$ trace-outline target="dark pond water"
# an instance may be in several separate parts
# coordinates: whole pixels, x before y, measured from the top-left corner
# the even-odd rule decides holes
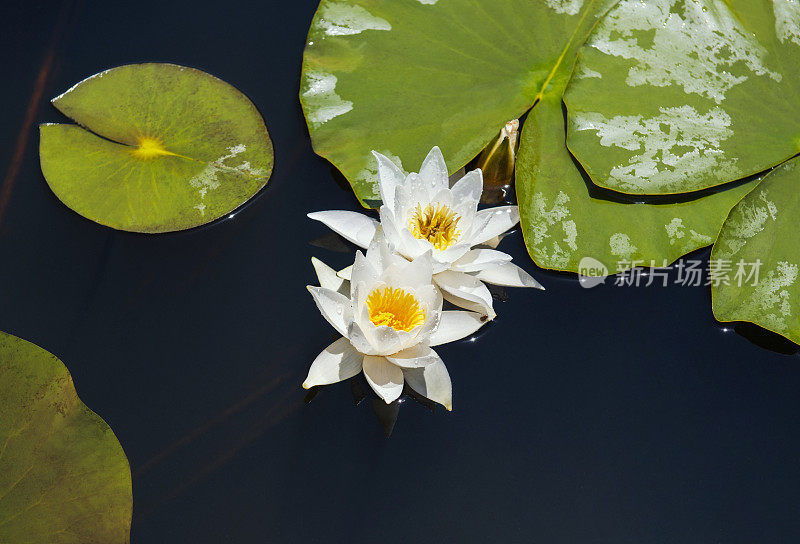
[[[67,363],[82,399],[112,426],[129,456],[134,477],[133,543],[375,542],[628,543],[792,543],[800,541],[800,367],[798,357],[765,350],[713,321],[707,287],[600,287],[585,291],[572,277],[534,270],[517,232],[503,246],[547,286],[547,292],[515,290],[498,308],[500,318],[478,339],[441,348],[455,385],[455,412],[432,411],[413,401],[404,402],[392,437],[386,439],[367,399],[355,408],[349,383],[328,387],[307,405],[300,385],[311,361],[334,337],[303,287],[314,280],[311,255],[340,267],[352,256],[310,245],[326,231],[304,215],[318,209],[358,209],[354,197],[336,183],[330,164],[313,154],[297,98],[302,47],[317,1],[269,2],[30,2],[4,6],[0,35],[3,57],[0,159],[8,168],[0,194],[0,328],[41,345]],[[275,144],[275,170],[268,188],[232,218],[182,234],[147,236],[116,232],[79,217],[53,197],[39,171],[36,122],[63,120],[46,101],[83,78],[108,67],[139,61],[168,61],[202,68],[242,89],[263,113]]]

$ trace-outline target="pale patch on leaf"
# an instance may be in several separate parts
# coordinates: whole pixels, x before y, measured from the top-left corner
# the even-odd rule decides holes
[[[255,176],[262,176],[266,174],[265,170],[258,168],[252,168],[249,162],[245,161],[235,166],[226,165],[225,161],[235,157],[246,151],[246,144],[240,144],[228,148],[229,153],[220,157],[206,166],[200,173],[189,180],[190,185],[198,189],[198,193],[200,197],[200,202],[193,207],[204,216],[206,206],[203,201],[210,190],[214,190],[220,187],[220,182],[218,178],[220,172],[234,170],[246,175]]]
[[[752,292],[739,310],[746,315],[758,315],[762,325],[776,332],[786,331],[788,327],[787,319],[793,315],[793,310],[796,306],[796,301],[792,300],[790,292],[787,288],[791,287],[796,282],[798,275],[798,265],[783,261],[779,261],[774,269],[770,270],[760,278],[759,282],[755,285]]]
[[[662,114],[648,118],[638,115],[627,116],[619,115],[610,119],[597,112],[578,113],[571,120],[573,129],[578,131],[593,130],[599,136],[601,145],[607,147],[613,146],[640,153],[631,156],[627,164],[616,165],[610,172],[610,177],[620,189],[664,192],[672,190],[680,192],[685,182],[700,173],[707,173],[722,179],[734,179],[739,172],[734,165],[737,159],[725,157],[720,145],[734,133],[730,128],[731,117],[718,106],[703,115],[690,105],[672,108],[658,108]]]
[[[693,247],[705,245],[709,245],[714,241],[712,237],[698,232],[690,228],[687,236],[686,227],[682,218],[674,217],[665,227],[670,245],[679,245],[677,246],[689,245]]]
[[[773,0],[773,6],[775,18],[775,24],[776,34],[781,43],[789,40],[800,47],[800,0]]]
[[[766,51],[732,14],[723,0],[622,0],[598,27],[588,43],[603,53],[635,61],[628,73],[626,83],[634,87],[645,85],[660,86],[681,85],[686,93],[697,93],[721,103],[730,89],[748,79],[739,67],[745,67],[755,76],[767,76],[780,83],[782,75],[767,68],[764,63]]]
[[[578,235],[576,223],[569,218],[571,213],[567,205],[571,198],[561,190],[550,207],[544,194],[538,192],[533,195],[533,208],[529,231],[533,244],[532,250],[539,265],[557,268],[564,268],[570,261],[570,257],[577,248],[576,242]],[[551,232],[550,228],[558,224],[561,228],[561,232]]]
[[[546,4],[557,13],[571,15],[576,15],[583,6],[584,0],[545,0]]]
[[[582,65],[579,69],[577,75],[576,73],[574,77],[577,79],[598,78],[602,78],[602,74],[592,69]]]
[[[612,254],[622,259],[629,260],[635,255],[638,249],[632,242],[629,236],[624,233],[613,233],[609,239],[609,244]]]
[[[718,258],[729,259],[743,248],[749,240],[764,230],[768,220],[776,221],[778,210],[774,202],[768,199],[766,190],[761,189],[758,193],[758,199],[755,203],[750,199],[744,200],[733,210],[726,222],[726,237],[717,244],[716,249]]]
[[[349,4],[342,2],[328,3],[320,7],[320,15],[315,24],[321,28],[327,36],[338,36],[358,34],[366,30],[377,30],[388,31],[392,28],[390,23],[379,17],[374,16],[361,6]]]
[[[306,101],[314,110],[305,117],[312,126],[317,127],[353,109],[353,102],[344,100],[334,91],[338,80],[335,75],[319,71],[307,71],[305,75],[305,89],[302,94]]]

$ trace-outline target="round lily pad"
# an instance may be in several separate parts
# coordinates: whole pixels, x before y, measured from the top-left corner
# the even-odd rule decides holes
[[[40,157],[42,171],[50,187],[62,202],[81,215],[101,224],[122,230],[153,233],[181,230],[205,224],[231,212],[252,197],[266,184],[273,167],[273,150],[267,129],[261,116],[250,100],[234,87],[200,70],[171,64],[147,63],[117,67],[89,77],[52,101],[54,106],[79,124],[45,124],[40,127]]]
[[[83,404],[78,397],[67,369],[56,357],[36,345],[0,331],[0,477],[0,542],[19,544],[68,544],[83,543],[128,544],[132,510],[132,491],[129,465],[123,450],[113,432],[102,419]]]
[[[597,25],[582,50],[576,73],[564,97],[569,113],[568,145],[595,183],[626,194],[665,194],[695,191],[759,173],[794,156],[800,148],[800,14],[800,2],[792,0],[620,0]]]

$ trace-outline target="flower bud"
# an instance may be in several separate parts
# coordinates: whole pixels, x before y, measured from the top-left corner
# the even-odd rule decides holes
[[[519,120],[515,119],[506,123],[498,135],[480,154],[476,160],[475,167],[482,169],[484,188],[481,200],[482,204],[496,204],[506,201],[511,197],[514,174],[514,170],[518,139]]]

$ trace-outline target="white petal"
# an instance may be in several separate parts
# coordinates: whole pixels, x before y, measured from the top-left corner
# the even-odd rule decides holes
[[[426,366],[437,361],[441,360],[436,352],[426,345],[417,345],[386,357],[390,362],[402,368],[417,368]]]
[[[442,311],[439,326],[430,336],[429,343],[432,346],[440,345],[462,339],[472,334],[482,327],[488,320],[481,314],[474,312],[455,310]]]
[[[491,306],[489,307],[485,304],[458,297],[448,293],[443,293],[444,300],[457,307],[477,313],[482,316],[485,316],[488,320],[492,320],[496,317],[496,313]]]
[[[347,336],[347,326],[348,322],[352,321],[352,306],[349,298],[342,294],[332,290],[321,287],[307,286],[307,287],[323,317],[343,336]]]
[[[394,220],[394,215],[390,208],[384,205],[380,207],[379,212],[381,227],[387,242],[390,247],[396,247],[400,242],[400,238],[399,231]]]
[[[501,234],[515,226],[519,221],[519,211],[517,206],[500,206],[479,211],[476,215],[475,224],[480,226],[472,233],[471,240],[473,245],[487,241]]]
[[[417,287],[413,290],[415,295],[428,313],[439,311],[441,311],[442,301],[442,295],[440,290],[433,284],[429,282],[428,284]]]
[[[354,321],[349,323],[347,333],[347,337],[356,350],[363,354],[374,354],[375,351],[359,324]]]
[[[406,185],[398,186],[395,195],[395,202],[392,210],[394,219],[398,228],[402,226],[401,224],[407,220],[407,216],[409,209],[414,207],[422,199],[422,195],[412,193],[410,184]],[[409,181],[413,181],[413,173],[408,176]]]
[[[325,349],[315,360],[311,366],[307,377],[303,384],[305,389],[318,385],[326,385],[348,379],[358,374],[362,368],[363,355],[356,350],[346,338],[340,338]]]
[[[341,270],[336,273],[337,277],[343,280],[350,281],[352,276],[352,273],[353,265],[351,265]]]
[[[450,377],[446,367],[441,359],[438,361],[421,368],[404,369],[403,373],[406,381],[413,390],[422,395],[430,399],[443,405],[448,411],[452,411],[452,385]]]
[[[499,251],[488,249],[474,249],[469,251],[456,261],[452,263],[452,269],[461,272],[474,272],[511,261],[512,257],[505,253]]]
[[[393,352],[385,354],[386,356],[393,355],[411,348],[421,343],[421,332],[424,327],[423,325],[418,325],[409,331],[397,331],[399,338],[399,343],[397,348]]]
[[[453,202],[458,203],[466,201],[475,201],[476,203],[480,200],[483,189],[483,184],[482,171],[478,169],[470,172],[453,185],[452,189],[452,194]]]
[[[481,270],[474,276],[481,280],[496,285],[515,287],[529,287],[545,290],[542,285],[523,269],[510,262],[507,262]]]
[[[402,393],[404,381],[403,372],[400,368],[389,362],[385,357],[371,356],[365,356],[363,362],[363,371],[368,383],[377,394],[388,404],[397,399]]]
[[[370,322],[371,327],[364,331],[370,339],[370,342],[374,348],[373,354],[382,355],[386,355],[394,353],[403,349],[401,334],[393,328],[388,326],[375,326]]]
[[[405,257],[409,259],[413,259],[423,254],[427,251],[432,250],[433,246],[427,240],[415,238],[411,233],[408,227],[405,227],[400,230],[401,248],[399,248],[400,253]]]
[[[356,288],[360,285],[373,285],[379,276],[379,272],[367,258],[359,251],[356,252],[355,260],[350,273],[351,289],[351,299],[354,303],[358,303],[355,293]]]
[[[462,307],[480,312],[492,319],[497,316],[492,307],[492,297],[486,286],[478,279],[470,275],[456,271],[448,270],[433,276],[434,281],[442,291],[444,299]]]
[[[370,244],[366,254],[366,258],[372,265],[379,275],[388,267],[395,263],[403,263],[407,261],[393,252],[381,227],[376,232]]]
[[[370,292],[376,288],[384,286],[383,282],[378,282],[370,286],[364,283],[355,283],[351,282],[351,296],[350,298],[353,311],[354,322],[355,320],[364,332],[369,338],[368,329],[374,326],[371,322],[369,318],[368,308],[366,302]]]
[[[403,262],[394,264],[386,269],[381,277],[388,284],[393,287],[405,287],[416,288],[431,284],[433,271],[430,251],[429,251],[410,262],[403,260]]]
[[[449,188],[443,188],[445,189],[440,189],[435,192],[430,200],[431,203],[437,203],[441,205],[445,205],[452,209],[454,206],[453,194]]]
[[[441,151],[438,146],[434,146],[428,154],[420,167],[419,176],[432,188],[437,190],[449,188],[449,179],[447,166]]]
[[[345,280],[350,278],[343,278],[342,276],[338,275],[336,271],[317,258],[313,257],[311,260],[314,267],[321,287],[342,293],[343,295],[342,289],[344,288]]]
[[[387,157],[374,151],[373,154],[377,162],[377,170],[379,178],[379,190],[383,205],[394,207],[394,203],[396,187],[402,185],[405,179],[405,174],[396,164]]]
[[[446,264],[452,263],[460,258],[469,251],[471,244],[467,241],[456,243],[456,244],[444,250],[435,252],[434,256],[434,260],[439,263]],[[449,269],[449,266],[445,267]]]
[[[355,212],[339,210],[332,211],[324,211],[309,213],[307,217],[321,222],[340,235],[349,241],[363,248],[368,247],[379,224],[377,221],[365,215]]]

